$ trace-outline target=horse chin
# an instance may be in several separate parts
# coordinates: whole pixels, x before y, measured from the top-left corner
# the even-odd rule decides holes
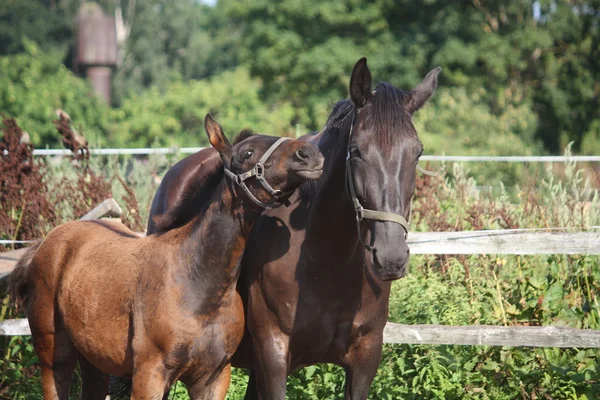
[[[392,281],[397,280],[404,277],[406,274],[406,272],[404,268],[400,270],[395,272],[386,272],[380,271],[382,272],[377,272],[376,275],[383,281]]]
[[[320,178],[323,172],[323,171],[322,167],[321,169],[309,170],[299,170],[295,171],[296,174],[301,177],[308,180],[314,180]]]
[[[376,256],[373,255],[371,261],[371,269],[374,275],[378,278],[383,281],[392,281],[397,280],[404,277],[407,273],[407,268],[408,260],[399,267],[384,266],[380,264]]]

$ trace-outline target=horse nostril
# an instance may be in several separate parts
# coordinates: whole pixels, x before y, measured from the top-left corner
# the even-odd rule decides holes
[[[303,148],[299,148],[295,153],[296,157],[301,161],[306,162],[309,160],[309,154],[307,150]]]

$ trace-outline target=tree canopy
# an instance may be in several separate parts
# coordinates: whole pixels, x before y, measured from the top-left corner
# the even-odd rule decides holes
[[[432,151],[450,153],[519,154],[545,151],[557,154],[571,140],[577,152],[593,153],[600,149],[600,2],[596,0],[507,0],[457,2],[446,0],[334,0],[326,2],[303,0],[220,0],[213,6],[193,0],[99,1],[105,12],[122,14],[127,37],[122,46],[122,59],[112,79],[115,97],[111,110],[90,97],[88,84],[58,65],[39,60],[61,60],[70,66],[69,49],[74,42],[72,20],[83,0],[34,0],[26,2],[8,0],[0,5],[0,62],[22,72],[5,74],[0,89],[0,109],[15,117],[43,141],[37,145],[56,144],[43,132],[47,110],[60,104],[69,109],[75,121],[90,127],[100,137],[123,146],[146,145],[153,143],[190,145],[202,127],[196,120],[208,110],[221,112],[221,121],[233,131],[247,126],[273,133],[290,134],[318,129],[323,125],[333,103],[347,96],[349,74],[358,57],[367,56],[374,78],[410,91],[430,69],[438,65],[444,68],[437,97],[416,119],[422,122]],[[57,83],[52,92],[74,99],[72,104],[47,97],[48,81]],[[26,43],[35,43],[36,52],[33,56]],[[494,134],[482,135],[483,126]],[[37,63],[48,65],[39,73]]]

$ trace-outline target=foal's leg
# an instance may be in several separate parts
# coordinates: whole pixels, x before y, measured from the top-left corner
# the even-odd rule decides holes
[[[54,333],[42,333],[37,325],[36,329],[32,329],[33,344],[39,359],[41,367],[41,377],[43,396],[45,400],[68,400],[70,385],[77,360],[78,353],[67,334],[61,327],[57,327]],[[44,331],[48,332],[45,328]]]
[[[101,371],[94,366],[82,356],[80,356],[79,361],[82,378],[82,383],[81,400],[104,400],[108,392],[109,384],[109,375]]]
[[[168,373],[162,361],[159,359],[156,361],[147,361],[140,365],[135,365],[134,369],[132,389],[131,400],[161,400],[167,396],[169,388]]]
[[[362,337],[358,342],[352,343],[350,348],[347,353],[344,361],[344,365],[346,372],[345,395],[345,400],[366,400],[370,389],[371,384],[376,374],[381,358],[383,337],[382,339],[382,334],[373,334]]]
[[[224,400],[226,396],[230,384],[231,370],[231,365],[227,364],[221,371],[214,381],[206,386],[200,385],[186,384],[188,391],[191,400]]]

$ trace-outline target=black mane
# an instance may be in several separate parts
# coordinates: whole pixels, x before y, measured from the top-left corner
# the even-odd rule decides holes
[[[248,138],[257,135],[252,130],[248,129],[243,129],[234,139],[231,145],[235,145]]]
[[[382,148],[391,149],[395,139],[411,134],[416,135],[410,116],[406,110],[404,105],[410,94],[397,88],[390,84],[383,82],[377,85],[374,95],[371,99],[370,113],[366,118],[367,122],[377,134],[376,139]],[[323,137],[317,145],[325,157],[326,161],[324,174],[320,179],[303,183],[299,189],[300,198],[302,202],[308,204],[326,178],[331,168],[332,162],[340,157],[340,152],[345,154],[347,141],[338,140],[340,134],[349,135],[350,122],[347,117],[353,115],[355,107],[350,98],[335,103],[325,125],[321,131]]]
[[[377,138],[383,147],[391,145],[394,139],[401,135],[417,135],[411,122],[411,117],[405,108],[405,104],[411,94],[401,90],[388,83],[383,82],[378,84],[375,91],[376,93],[372,100],[372,105],[370,117],[373,128],[378,133]]]

